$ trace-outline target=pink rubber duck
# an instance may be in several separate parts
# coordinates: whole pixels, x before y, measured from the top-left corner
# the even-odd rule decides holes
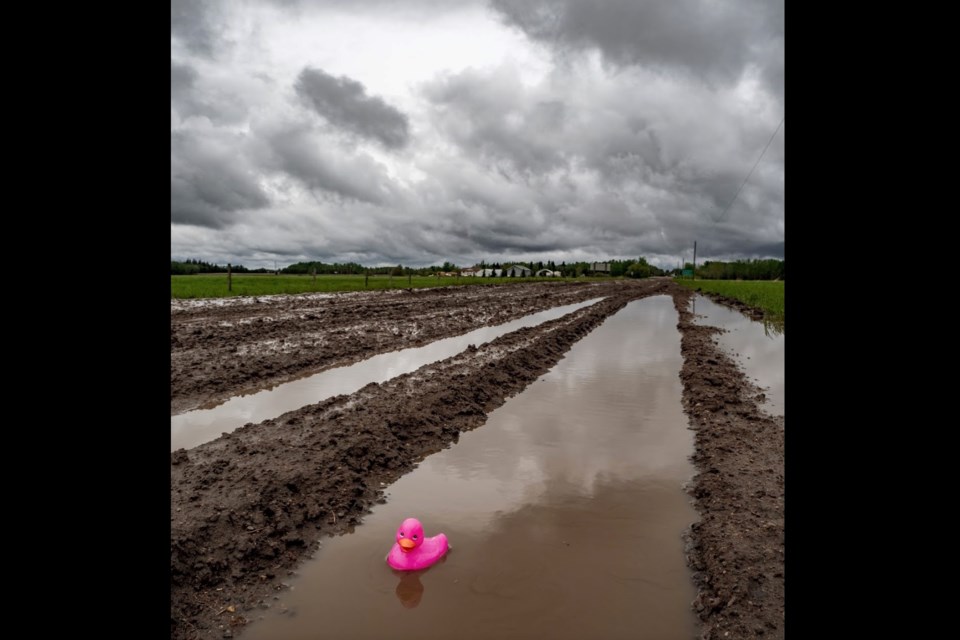
[[[401,524],[396,533],[396,542],[391,549],[386,559],[393,569],[412,571],[427,568],[439,560],[447,551],[449,547],[446,535],[442,533],[430,538],[425,538],[422,524],[416,518],[407,518]]]

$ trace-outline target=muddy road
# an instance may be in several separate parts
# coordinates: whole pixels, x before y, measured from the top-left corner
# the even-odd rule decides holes
[[[754,400],[757,391],[711,340],[712,329],[691,323],[688,292],[667,280],[529,284],[313,296],[288,296],[206,303],[171,303],[171,413],[272,386],[320,370],[355,362],[378,353],[415,346],[556,306],[602,297],[602,301],[541,325],[516,331],[447,359],[346,396],[338,396],[238,430],[191,449],[171,453],[171,638],[221,638],[240,633],[244,625],[273,603],[289,572],[316,549],[322,537],[349,532],[382,497],[384,489],[427,456],[456,442],[460,433],[483,425],[488,414],[554,366],[574,344],[631,301],[651,295],[671,294],[680,313],[683,403],[696,434],[696,476],[688,487],[700,516],[688,535],[688,559],[699,595],[692,605],[703,623],[703,637],[783,637],[783,423],[762,413]]]

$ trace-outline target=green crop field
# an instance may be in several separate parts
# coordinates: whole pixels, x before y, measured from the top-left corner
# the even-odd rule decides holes
[[[292,294],[312,292],[337,292],[382,289],[421,288],[455,285],[481,285],[541,281],[557,281],[561,278],[500,278],[411,276],[396,276],[392,277],[384,275],[370,276],[367,282],[364,275],[318,275],[315,280],[309,275],[238,274],[232,275],[232,291],[228,291],[227,274],[171,275],[171,298],[211,298],[233,296],[249,296],[279,294]]]
[[[678,283],[693,289],[701,289],[705,292],[711,292],[739,300],[747,304],[762,309],[772,319],[784,319],[784,281],[744,281],[722,280],[700,280],[676,279]]]

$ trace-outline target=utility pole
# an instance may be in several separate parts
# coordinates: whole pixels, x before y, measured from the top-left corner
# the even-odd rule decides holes
[[[696,253],[697,241],[694,242],[693,263],[693,278],[695,281],[696,275]]]

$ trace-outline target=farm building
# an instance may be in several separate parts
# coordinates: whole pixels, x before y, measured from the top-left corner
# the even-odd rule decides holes
[[[541,277],[558,277],[561,275],[559,271],[552,271],[548,269],[542,269],[536,272],[536,276]]]
[[[484,277],[500,277],[502,273],[502,269],[482,268],[471,268],[461,270],[461,276]]]
[[[533,274],[532,270],[528,268],[521,265],[513,265],[506,270],[503,275],[507,277],[529,277]]]
[[[610,264],[601,262],[595,262],[591,264],[590,271],[594,273],[599,273],[610,274]]]

